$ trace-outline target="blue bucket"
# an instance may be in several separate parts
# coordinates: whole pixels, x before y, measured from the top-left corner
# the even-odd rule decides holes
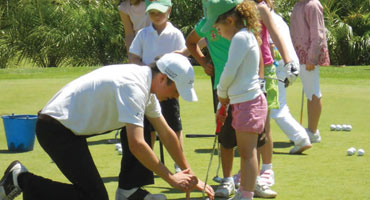
[[[32,151],[34,146],[35,136],[35,130],[37,118],[37,115],[16,115],[12,114],[7,116],[2,116],[5,132],[7,141],[8,149],[10,151],[23,152],[28,151]]]

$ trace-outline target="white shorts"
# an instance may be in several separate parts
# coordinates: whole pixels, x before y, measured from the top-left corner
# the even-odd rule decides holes
[[[306,70],[306,66],[307,65],[303,64],[301,65],[300,66],[300,76],[305,94],[308,100],[312,101],[312,96],[314,95],[319,98],[323,97],[322,96],[320,88],[320,78],[319,74],[320,74],[319,66],[316,65],[314,70],[310,71],[308,71]]]

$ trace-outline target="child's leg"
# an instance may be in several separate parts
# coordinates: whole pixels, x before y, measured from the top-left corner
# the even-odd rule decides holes
[[[268,114],[265,125],[266,141],[265,145],[263,145],[260,149],[261,154],[262,158],[262,163],[265,164],[271,164],[272,162],[272,161],[273,143],[271,131],[270,124],[270,119],[269,115],[270,115],[268,111]]]
[[[312,133],[316,133],[316,131],[318,127],[319,121],[321,114],[322,107],[321,98],[319,98],[315,95],[312,95],[312,100],[307,100],[307,104],[308,120],[308,128]]]
[[[257,175],[258,175],[257,150],[256,151],[257,144],[257,140],[258,134],[253,133],[241,132],[237,132],[236,134],[237,138],[238,150],[240,156],[241,164],[241,179],[240,188],[245,191],[249,192],[253,192],[256,181]]]
[[[322,96],[320,88],[319,73],[320,73],[319,66],[315,66],[315,69],[311,71],[307,71],[306,69],[306,65],[301,65],[301,70],[300,75],[304,91],[307,98],[307,102],[308,124],[308,128],[312,133],[316,133],[321,113],[322,107],[321,98]]]

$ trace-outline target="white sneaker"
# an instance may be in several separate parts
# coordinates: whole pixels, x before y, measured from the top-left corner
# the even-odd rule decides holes
[[[218,186],[216,191],[215,192],[215,196],[218,197],[228,198],[231,195],[235,193],[235,186],[233,181],[228,181],[224,179],[223,179],[220,185]]]
[[[145,190],[141,188],[138,188],[134,193],[127,197],[124,194],[123,189],[118,188],[116,192],[116,200],[124,200],[135,199],[152,200],[166,200],[166,196],[162,194],[152,194]]]
[[[230,200],[252,200],[252,198],[246,198],[242,196],[240,191],[238,190],[235,194],[235,196]]]
[[[28,172],[28,171],[20,162],[16,160],[11,163],[6,170],[3,177],[0,181],[0,199],[3,200],[12,200],[19,195],[22,191],[18,183],[18,177],[21,173]]]
[[[241,174],[240,169],[237,174],[233,175],[234,182],[235,188],[239,188],[240,186],[240,184]]]
[[[310,142],[313,143],[319,143],[321,142],[321,138],[319,130],[317,129],[316,133],[312,133],[307,127],[306,130],[306,131],[310,139]]]
[[[269,186],[264,184],[257,180],[255,187],[254,194],[255,197],[269,198],[273,198],[277,196],[277,193],[275,191],[271,190]]]
[[[304,139],[298,142],[294,146],[290,151],[289,153],[292,154],[300,154],[304,151],[312,147],[312,145],[309,139],[310,138],[304,138]]]
[[[271,169],[267,169],[269,170],[261,171],[259,178],[259,182],[270,187],[274,185],[275,184],[274,171]]]
[[[175,163],[174,165],[175,173],[178,173],[182,171],[180,167]]]

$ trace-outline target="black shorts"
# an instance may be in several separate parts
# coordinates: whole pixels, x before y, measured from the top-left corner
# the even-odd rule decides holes
[[[178,132],[182,130],[182,125],[180,115],[180,111],[178,99],[171,99],[164,101],[160,102],[162,113],[162,114],[164,117],[169,126],[176,132]]]
[[[232,126],[232,111],[231,106],[229,106],[228,113],[228,115],[222,128],[221,129],[220,133],[218,133],[218,140],[219,142],[223,147],[228,149],[233,148],[238,145],[237,144],[235,130]],[[217,96],[217,91],[215,90],[213,90],[213,94],[214,110],[217,110],[218,99]],[[265,143],[265,139],[261,139],[262,134],[259,134],[258,136],[257,147],[260,147],[264,145]]]

